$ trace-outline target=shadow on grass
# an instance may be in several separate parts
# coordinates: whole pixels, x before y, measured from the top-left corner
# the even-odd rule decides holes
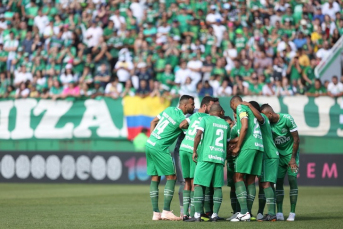
[[[333,220],[338,219],[342,219],[342,217],[340,216],[298,216],[297,218],[296,216],[296,221],[309,221],[322,220],[326,220],[324,219],[328,220],[331,219]]]

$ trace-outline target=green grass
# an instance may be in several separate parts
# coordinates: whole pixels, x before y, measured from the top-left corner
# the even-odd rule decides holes
[[[342,228],[343,218],[343,188],[323,187],[300,187],[296,218],[296,222],[267,222],[263,223],[255,222],[247,222],[235,223],[225,222],[211,223],[207,222],[201,223],[192,223],[161,221],[155,222],[151,221],[152,213],[149,195],[149,187],[144,185],[98,185],[70,184],[2,184],[0,186],[0,228],[147,228],[227,228],[231,227],[240,228],[322,228],[326,229],[337,228]],[[229,195],[229,188],[223,187],[223,202],[219,216],[228,216],[230,212]],[[178,197],[176,192],[171,206],[175,213],[179,215]],[[287,217],[289,210],[288,188],[286,194],[284,208]],[[160,209],[163,203],[163,187],[160,187]],[[255,200],[253,213],[256,214],[258,201]]]

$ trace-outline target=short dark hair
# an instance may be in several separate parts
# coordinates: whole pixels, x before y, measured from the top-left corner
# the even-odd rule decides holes
[[[335,75],[331,78],[334,79],[334,78],[338,79],[339,78]]]
[[[260,112],[261,112],[261,108],[259,104],[255,101],[250,101],[249,103],[257,110]]]
[[[211,96],[206,96],[202,99],[200,107],[202,107],[203,105],[207,105],[205,106],[209,105],[210,102],[214,100],[213,99]]]
[[[322,83],[320,79],[319,79],[315,79],[315,81],[320,83],[321,85]]]
[[[182,95],[179,102],[180,104],[186,102],[190,99],[194,100],[194,97],[189,95]]]
[[[147,134],[148,133],[148,129],[147,128],[143,128],[141,131],[141,133]]]
[[[232,121],[233,121],[231,117],[229,116],[225,116],[222,118],[226,121],[229,121],[227,120]]]
[[[232,97],[230,102],[233,101],[238,101],[242,102],[243,101],[241,97],[238,95],[236,95]]]
[[[268,104],[262,104],[260,108],[262,112],[264,109],[272,109],[272,107]]]

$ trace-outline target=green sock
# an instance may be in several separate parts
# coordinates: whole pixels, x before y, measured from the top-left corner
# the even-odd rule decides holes
[[[265,194],[264,189],[260,187],[259,190],[259,204],[258,213],[261,213],[263,216],[263,212],[265,207],[266,202],[266,198]]]
[[[213,201],[213,213],[214,213],[218,214],[222,201],[222,188],[214,188]]]
[[[188,190],[183,190],[183,208],[184,214],[185,216],[189,216],[189,212],[190,196],[190,192],[192,191]]]
[[[194,193],[193,200],[194,198],[193,204],[194,202],[195,212],[197,213],[201,213],[201,212],[203,208],[203,198],[204,200],[203,193],[203,188],[200,186],[195,186],[194,189]]]
[[[236,182],[235,185],[237,199],[240,205],[241,211],[239,211],[243,214],[247,213],[248,212],[247,201],[247,192],[244,181],[238,181],[240,182]]]
[[[237,199],[236,194],[235,192],[230,192],[231,208],[232,206],[233,213],[236,213],[237,211],[236,207],[237,203]]]
[[[154,212],[159,212],[158,203],[158,198],[159,192],[158,188],[159,182],[155,181],[151,181],[150,188],[150,196],[153,209]]]
[[[170,211],[170,206],[174,193],[174,191],[176,180],[167,180],[164,191],[164,207],[163,209],[167,211]]]
[[[255,183],[248,185],[247,188],[247,200],[248,212],[251,213],[253,204],[256,194],[256,190]]]
[[[194,217],[195,208],[194,207],[194,191],[191,191],[191,202],[190,213],[190,217]]]
[[[264,189],[266,200],[268,210],[268,214],[271,215],[275,215],[275,198],[273,189],[270,187]]]
[[[205,193],[204,202],[205,213],[212,212],[211,200],[212,198],[211,191],[210,187],[206,187],[205,189]]]
[[[277,179],[276,186],[275,194],[276,196],[277,212],[278,212],[282,213],[283,211],[283,207],[284,191],[283,184],[284,180],[282,177],[281,179]]]
[[[294,213],[295,213],[296,204],[297,202],[298,192],[297,177],[293,176],[288,176],[288,178],[290,186],[290,196],[291,212]]]

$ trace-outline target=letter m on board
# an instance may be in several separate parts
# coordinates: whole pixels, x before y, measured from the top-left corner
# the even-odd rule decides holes
[[[322,178],[325,178],[327,176],[329,178],[333,177],[332,176],[337,179],[338,175],[336,163],[333,163],[331,167],[331,169],[328,164],[329,163],[324,163],[322,174]]]

